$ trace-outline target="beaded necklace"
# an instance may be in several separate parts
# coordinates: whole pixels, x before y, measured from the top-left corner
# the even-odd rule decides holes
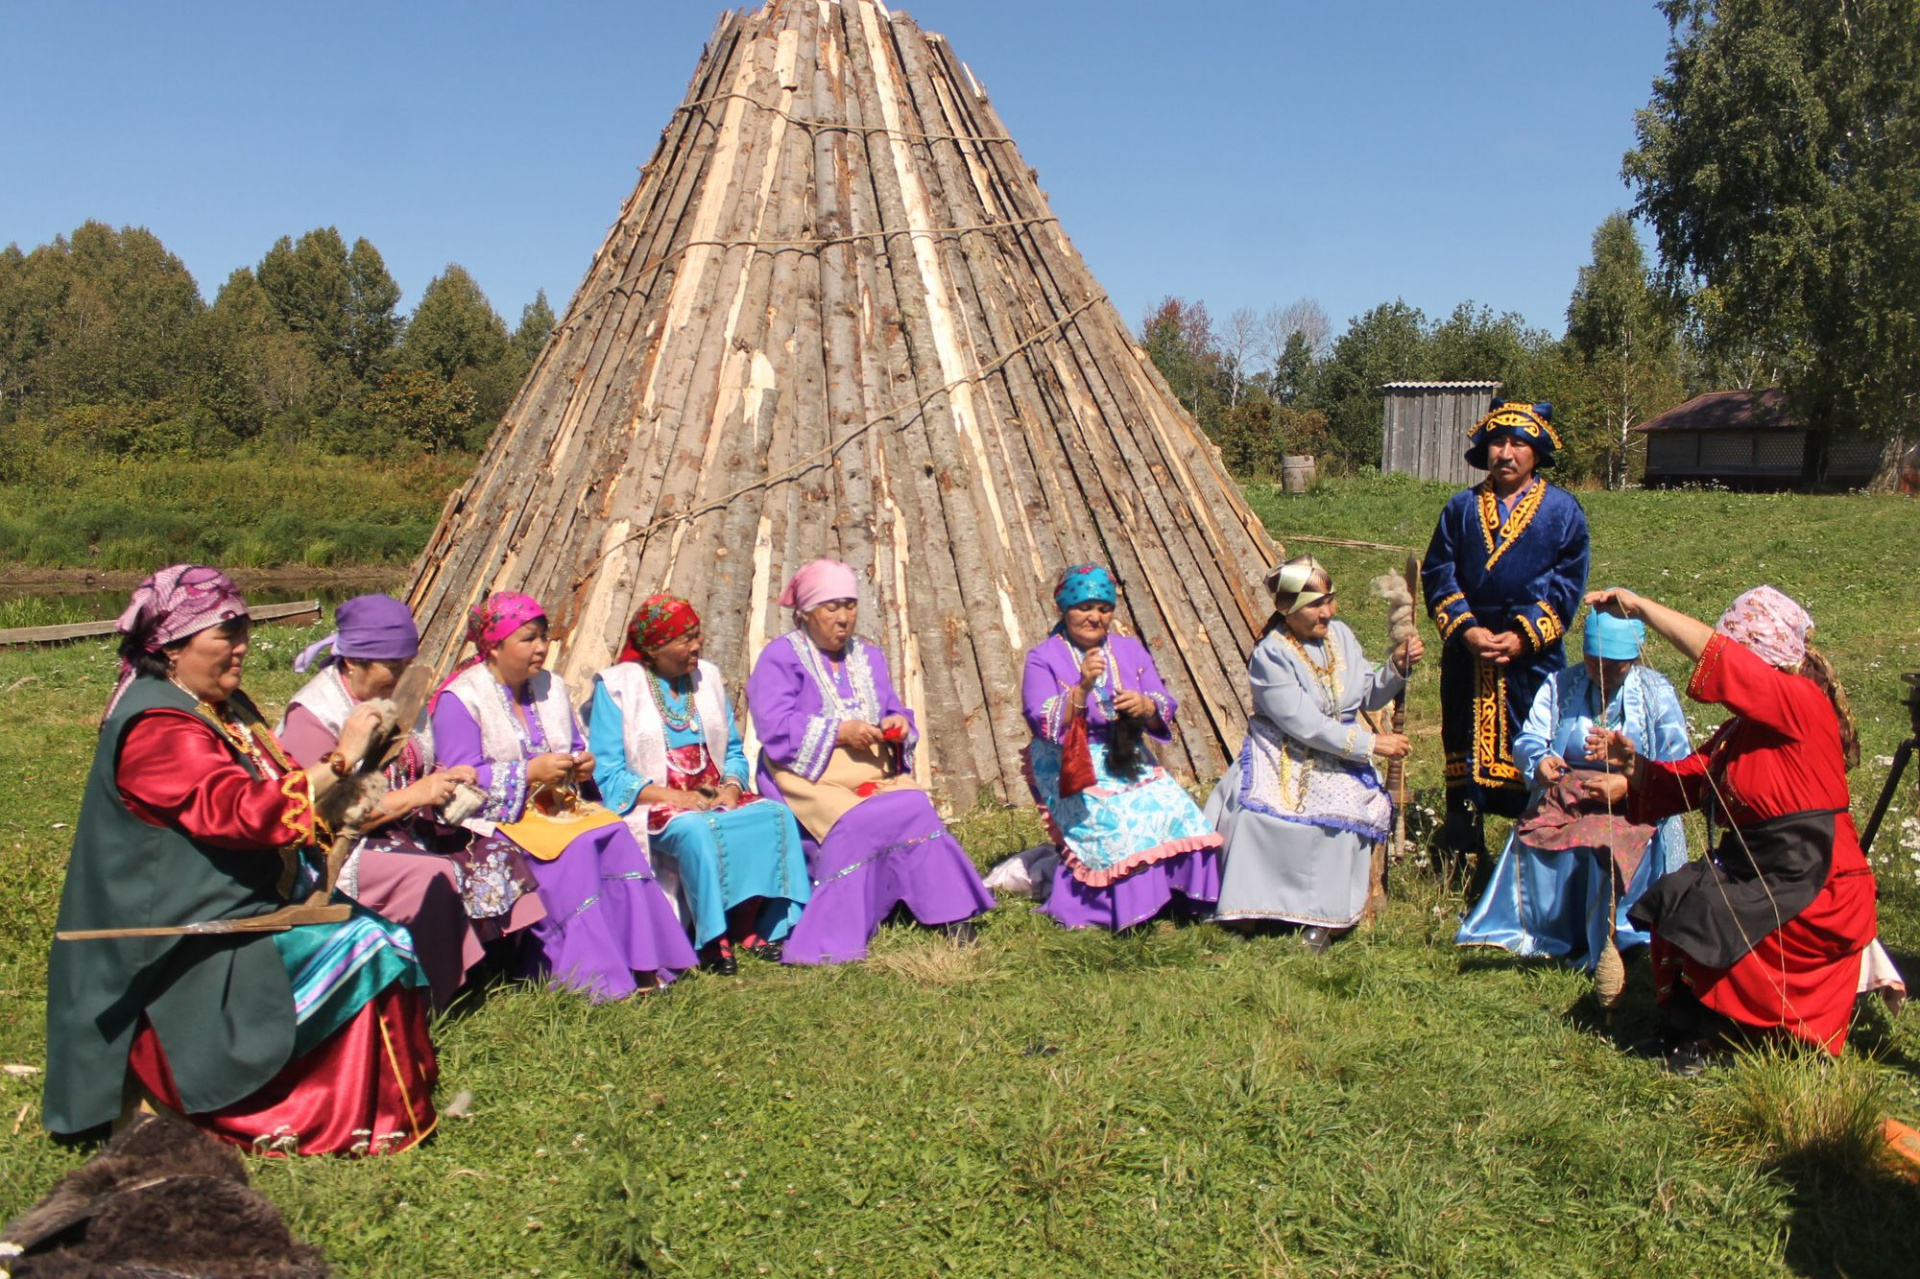
[[[1282,635],[1308,669],[1315,682],[1326,694],[1330,711],[1338,714],[1341,704],[1342,688],[1340,674],[1342,664],[1338,646],[1331,642],[1331,634],[1321,645],[1328,658],[1324,664],[1315,662],[1302,641],[1290,629],[1282,626]]]
[[[223,704],[209,704],[169,675],[169,682],[194,699],[196,712],[219,733],[221,737],[253,762],[263,776],[276,776],[293,770],[293,763],[280,752],[263,743],[251,725],[245,724]]]
[[[649,675],[657,690],[657,698],[662,719],[668,728],[676,732],[692,732],[699,735],[703,730],[703,724],[689,679],[689,689],[685,698],[676,698],[670,682],[650,670]]]

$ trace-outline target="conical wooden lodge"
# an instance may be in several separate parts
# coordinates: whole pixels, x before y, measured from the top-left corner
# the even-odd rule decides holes
[[[925,739],[919,766],[937,792],[964,807],[984,788],[1021,797],[1023,655],[1055,622],[1050,586],[1065,563],[1105,561],[1122,583],[1121,623],[1146,640],[1183,711],[1168,767],[1203,779],[1220,771],[1245,730],[1245,662],[1267,608],[1259,583],[1276,551],[1207,442],[1178,404],[1080,258],[980,85],[943,40],[872,0],[775,0],[757,14],[723,16],[655,152],[469,484],[452,498],[416,569],[409,596],[426,636],[422,657],[445,668],[460,650],[466,610],[492,589],[524,590],[545,602],[559,643],[549,662],[580,695],[617,650],[634,602],[657,589],[685,595],[702,611],[710,656],[739,696],[754,655],[791,623],[774,601],[791,570],[818,555],[845,559],[863,576],[861,633],[884,647]]]

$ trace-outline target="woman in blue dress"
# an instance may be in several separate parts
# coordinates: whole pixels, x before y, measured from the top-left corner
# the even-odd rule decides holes
[[[701,621],[689,602],[658,593],[642,602],[628,629],[627,642],[614,666],[596,675],[589,713],[589,746],[596,760],[595,779],[605,804],[621,814],[637,838],[649,844],[656,872],[670,895],[680,900],[704,969],[726,975],[737,973],[736,950],[778,960],[780,943],[798,919],[812,889],[798,827],[790,809],[754,794],[741,739],[718,667],[701,659]]]
[[[1680,817],[1670,817],[1651,828],[1628,825],[1625,814],[1588,795],[1583,776],[1603,766],[1586,755],[1586,735],[1595,725],[1626,732],[1642,755],[1657,760],[1679,760],[1690,753],[1684,713],[1669,681],[1639,661],[1645,626],[1640,622],[1589,611],[1583,636],[1584,662],[1551,675],[1535,695],[1526,723],[1513,745],[1515,763],[1532,784],[1531,801],[1500,856],[1488,887],[1457,932],[1456,944],[1500,947],[1520,956],[1560,958],[1591,973],[1609,942],[1608,901],[1614,902],[1612,942],[1621,950],[1648,944],[1649,936],[1628,921],[1627,911],[1656,879],[1688,861],[1687,843]]]

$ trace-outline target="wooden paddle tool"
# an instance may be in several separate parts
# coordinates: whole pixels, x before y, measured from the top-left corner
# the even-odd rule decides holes
[[[374,703],[382,708],[382,721],[372,734],[365,755],[344,778],[326,772],[312,796],[316,812],[336,833],[328,852],[320,883],[305,901],[256,916],[200,921],[183,925],[58,931],[55,940],[74,941],[167,936],[272,933],[303,925],[344,922],[352,915],[352,903],[330,901],[344,865],[361,837],[361,828],[388,792],[383,769],[399,757],[433,687],[433,671],[422,665],[413,665],[402,676],[391,699]]]
[[[1376,844],[1372,852],[1369,891],[1363,916],[1370,924],[1387,898],[1387,883],[1391,864],[1405,858],[1407,788],[1405,759],[1392,759],[1387,762],[1387,786],[1394,810],[1391,843]],[[1401,575],[1385,574],[1372,582],[1373,592],[1389,604],[1388,637],[1390,650],[1416,632],[1415,603],[1419,598],[1419,560],[1410,552]],[[1405,684],[1392,703],[1390,732],[1405,734],[1407,693]]]

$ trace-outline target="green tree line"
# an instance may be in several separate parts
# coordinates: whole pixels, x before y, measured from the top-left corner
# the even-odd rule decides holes
[[[1631,427],[1704,390],[1783,388],[1808,435],[1802,482],[1820,484],[1834,438],[1864,432],[1882,444],[1882,482],[1920,431],[1920,0],[1658,0],[1671,32],[1666,67],[1634,122],[1637,146],[1623,157],[1622,176],[1637,197],[1631,213],[1614,213],[1596,230],[1558,338],[1471,301],[1436,320],[1396,299],[1352,319],[1337,339],[1313,303],[1214,321],[1203,304],[1168,297],[1145,316],[1140,339],[1169,384],[1239,474],[1270,475],[1285,453],[1317,453],[1339,470],[1380,463],[1383,382],[1500,379],[1511,397],[1554,401],[1566,476],[1624,485],[1640,466]],[[1659,260],[1650,264],[1635,232],[1636,217],[1653,236]]]
[[[1285,454],[1312,454],[1327,468],[1348,472],[1381,463],[1384,384],[1397,381],[1501,381],[1508,396],[1555,403],[1556,423],[1567,446],[1557,462],[1562,478],[1623,485],[1639,464],[1638,439],[1625,429],[1679,402],[1707,376],[1659,287],[1626,213],[1615,213],[1593,235],[1593,261],[1581,270],[1562,337],[1527,326],[1520,317],[1467,300],[1439,319],[1400,300],[1383,303],[1350,320],[1336,337],[1324,312],[1310,299],[1257,314],[1246,308],[1216,323],[1204,304],[1169,296],[1150,310],[1141,327],[1141,342],[1177,396],[1216,443],[1234,473],[1266,479],[1278,474]]]
[[[381,458],[478,448],[506,409],[555,322],[543,293],[525,308],[510,330],[467,271],[453,263],[429,283],[410,316],[397,311],[401,293],[374,244],[361,237],[349,245],[333,226],[277,240],[255,266],[234,270],[208,305],[187,268],[149,230],[90,222],[27,253],[13,243],[0,252],[0,426],[17,446],[37,444],[122,456],[214,454],[254,441],[308,446],[328,452]]]

